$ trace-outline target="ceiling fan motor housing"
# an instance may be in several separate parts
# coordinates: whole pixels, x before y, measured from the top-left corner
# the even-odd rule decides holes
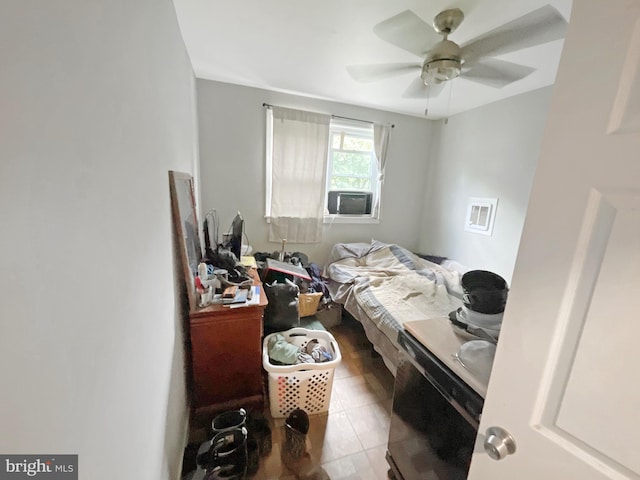
[[[427,85],[455,79],[460,73],[463,61],[462,56],[462,50],[455,42],[445,39],[428,52],[422,70],[421,77],[426,86]]]

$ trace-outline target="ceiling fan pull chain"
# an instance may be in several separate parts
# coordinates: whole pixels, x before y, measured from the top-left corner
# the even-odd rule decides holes
[[[429,103],[431,95],[431,86],[432,85],[428,84],[426,86],[427,89],[426,106],[424,113],[425,117],[428,115],[429,107]]]
[[[450,109],[452,93],[453,85],[454,81],[450,81],[448,82],[449,86],[449,92],[447,104],[447,113],[444,124],[448,124],[449,118]]]

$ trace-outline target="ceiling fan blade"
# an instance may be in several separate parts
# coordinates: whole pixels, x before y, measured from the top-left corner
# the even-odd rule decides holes
[[[422,68],[422,64],[412,63],[389,63],[385,64],[375,64],[353,65],[346,67],[347,71],[353,79],[359,82],[366,83],[393,77],[410,72],[420,71]]]
[[[462,46],[464,61],[472,61],[481,57],[501,55],[564,38],[567,26],[565,19],[552,5],[546,5],[480,36]]]
[[[410,10],[406,10],[374,26],[373,31],[379,38],[410,52],[422,57],[431,47],[442,39],[434,30],[432,27]]]
[[[402,95],[403,98],[434,98],[439,95],[444,88],[445,83],[434,84],[426,86],[420,77],[418,77],[412,81]]]
[[[484,58],[473,63],[467,72],[464,68],[461,76],[462,78],[496,88],[500,88],[524,78],[533,72],[535,68],[501,60],[489,58]]]

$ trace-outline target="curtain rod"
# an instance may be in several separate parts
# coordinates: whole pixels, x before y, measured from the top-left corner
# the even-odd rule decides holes
[[[331,114],[331,118],[336,118],[350,120],[357,121],[370,124],[374,124],[374,122],[366,120],[359,119],[341,116]],[[262,106],[266,108],[273,108],[273,105],[267,103],[263,103]],[[390,126],[391,128],[395,128],[395,124],[391,124]]]

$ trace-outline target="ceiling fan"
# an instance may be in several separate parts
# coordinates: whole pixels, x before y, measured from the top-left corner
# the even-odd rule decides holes
[[[357,82],[371,82],[413,71],[422,72],[408,87],[402,96],[415,98],[438,95],[446,82],[459,76],[463,78],[496,88],[501,88],[525,77],[535,70],[531,67],[489,57],[501,55],[564,38],[567,23],[562,15],[552,6],[546,5],[484,34],[462,45],[455,43],[448,38],[460,25],[464,19],[463,11],[456,8],[445,10],[435,16],[432,28],[412,11],[407,10],[376,25],[373,30],[381,39],[423,58],[423,62],[356,65],[348,66],[347,71]]]

